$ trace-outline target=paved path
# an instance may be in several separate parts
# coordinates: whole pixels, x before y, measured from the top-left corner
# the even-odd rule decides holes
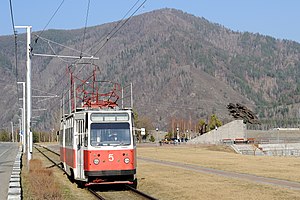
[[[0,142],[0,186],[1,184],[0,191],[0,200],[6,200],[7,198],[8,190],[11,174],[13,167],[14,161],[15,161],[18,150],[18,143],[4,143]]]

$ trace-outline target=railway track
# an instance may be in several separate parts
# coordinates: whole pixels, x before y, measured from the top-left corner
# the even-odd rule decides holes
[[[151,200],[157,200],[157,198],[155,198],[126,184],[121,191],[119,190],[112,190],[108,188],[106,191],[99,191],[99,188],[95,187],[86,187],[85,189],[88,191],[98,199],[103,200],[111,199],[115,199],[119,198],[123,200],[127,200],[125,199],[132,200],[146,199]],[[61,164],[58,157],[58,160],[54,159],[48,155],[45,151],[41,150],[42,149],[43,149],[59,157],[61,155],[60,154],[51,149],[41,145],[35,144],[35,149],[51,162],[55,166],[57,167],[65,173],[66,173]]]

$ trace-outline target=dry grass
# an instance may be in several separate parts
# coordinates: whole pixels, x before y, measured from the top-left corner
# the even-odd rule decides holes
[[[204,148],[210,151],[218,151],[231,153],[235,153],[235,151],[230,147],[226,145],[203,145],[202,149],[203,148]]]
[[[293,200],[300,199],[300,193],[297,191],[290,190],[267,185],[262,185],[251,182],[235,179],[225,178],[220,176],[208,174],[197,173],[176,168],[153,164],[141,161],[139,162],[138,175],[138,189],[146,192],[156,197],[161,200],[167,199],[197,199],[201,200],[230,199],[235,199],[243,200],[241,199],[253,200],[257,199],[266,200],[278,199]]]
[[[30,162],[30,169],[28,174],[28,172],[24,174],[27,185],[26,188],[26,194],[27,194],[25,199],[37,200],[44,199],[55,200],[59,200],[63,199],[62,196],[59,186],[55,181],[52,170],[44,168],[43,165],[42,161],[38,159],[32,159]]]
[[[200,173],[181,169],[175,167],[160,165],[139,160],[138,165],[138,188],[160,199],[251,199],[269,199],[273,200],[286,199],[300,199],[300,192],[297,191],[269,185],[260,184],[253,182],[231,178],[224,177],[216,175]],[[246,156],[225,152],[219,151],[221,147],[214,147],[200,146],[196,147],[186,146],[156,147],[138,148],[138,156],[184,163],[196,164],[196,165],[237,172],[255,174],[270,177],[284,178],[292,180],[300,180],[299,158],[264,157]]]
[[[28,174],[27,166],[26,164],[27,160],[26,156],[27,155],[23,156],[23,160],[22,177],[21,182],[22,180],[23,199],[26,200],[58,199],[70,200],[85,199],[94,199],[92,195],[85,190],[78,188],[76,184],[70,182],[66,175],[57,168],[55,167],[50,169],[46,169],[47,166],[52,166],[52,164],[42,155],[35,150],[33,154],[34,159],[30,162],[35,164],[30,166],[30,171]],[[39,177],[33,177],[40,175],[52,180],[52,184],[49,180],[44,180],[49,182],[50,184],[38,181]],[[50,191],[45,199],[40,193],[47,193],[50,187]],[[54,194],[51,194],[53,189],[58,192]],[[55,196],[59,193],[59,198]],[[36,175],[32,176],[33,172]]]
[[[170,161],[178,162],[197,165],[211,168],[235,172],[243,173],[252,174],[260,176],[269,177],[293,181],[300,182],[300,163],[299,158],[292,157],[288,157],[248,156],[227,152],[212,150],[209,149],[215,147],[201,146],[189,146],[184,146],[155,147],[143,148],[139,148],[137,152],[138,152],[138,156]]]
[[[161,165],[138,160],[137,174],[138,176],[138,189],[139,189],[162,200],[167,199],[226,199],[244,199],[251,200],[262,199],[275,200],[279,199],[292,200],[300,199],[300,191],[293,190],[275,186],[256,183],[244,180],[225,177],[186,170],[170,166]],[[255,174],[267,177],[273,177],[295,181],[300,180],[300,163],[299,158],[246,156],[235,154],[231,150],[224,146],[186,146],[182,145],[176,146],[166,145],[161,147],[138,147],[137,153],[139,157],[146,157],[161,160],[166,160],[183,163],[188,163],[201,166],[243,173]],[[70,183],[68,179],[60,171],[53,168],[53,176],[60,186],[60,191],[62,195],[62,199],[91,199],[92,197],[83,190],[77,188],[75,184]],[[34,158],[38,158],[43,162],[43,166],[50,166],[50,163],[36,152],[34,152]],[[26,199],[37,199],[39,198],[31,198],[30,188],[24,189],[24,193],[28,193]],[[36,190],[42,190],[45,183],[37,188],[32,187]],[[28,181],[28,177],[23,181]],[[27,171],[23,169],[22,173]]]

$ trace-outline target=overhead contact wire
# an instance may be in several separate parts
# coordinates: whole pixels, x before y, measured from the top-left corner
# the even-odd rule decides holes
[[[145,4],[147,0],[144,0],[140,6],[131,14],[129,18],[124,21],[122,25],[118,28],[117,27],[119,26],[126,17],[140,1],[141,0],[139,0],[135,2],[135,3],[123,17],[105,37],[96,44],[96,46],[100,44],[106,37],[106,40],[102,46],[93,54],[89,60],[90,63],[92,59],[99,51],[100,51],[110,39],[112,37],[122,28],[141,7]],[[78,59],[72,63],[70,66],[75,64],[79,62],[82,59]],[[117,30],[115,32],[114,30],[117,28]],[[92,47],[90,51],[94,48]],[[113,33],[112,35],[110,34]]]
[[[45,30],[48,26],[52,20],[59,10],[63,4],[65,0],[62,0],[62,1],[56,10],[53,14],[50,19],[44,27],[41,33],[40,32],[40,37],[44,32]],[[36,44],[39,38],[38,36],[35,40],[35,44],[33,46]]]
[[[111,38],[127,23],[140,8],[148,1],[146,0],[144,0],[134,12],[122,23],[124,24],[120,24],[122,25],[118,27],[116,31],[112,33],[112,35],[108,37],[101,47],[94,53],[94,56],[99,53],[99,52],[107,43],[110,39]]]
[[[82,52],[78,50],[67,46],[62,44],[49,39],[43,37],[37,34],[32,34],[35,35],[37,37],[38,37],[42,40],[43,40],[48,43],[52,43],[65,48],[76,52],[78,53]],[[87,56],[91,56],[90,54],[83,52],[81,53]]]
[[[108,37],[119,25],[133,9],[138,3],[140,0],[137,0],[135,3],[127,12],[118,22],[105,37],[102,37],[104,38],[100,40],[97,44],[90,48],[90,50],[91,52],[94,47],[95,46],[99,45],[102,41],[108,38]]]
[[[106,38],[107,38],[105,42],[103,44],[96,52],[92,57],[94,57],[107,43],[110,39],[112,37],[130,20],[133,16],[147,1],[148,0],[144,0],[134,12],[122,23],[122,22],[128,14],[129,13],[133,10],[133,8],[137,5],[140,0],[138,0],[123,17],[111,31],[107,34]],[[78,73],[76,74],[80,73],[83,68],[83,66],[82,66]],[[78,60],[73,63],[75,64],[82,59],[78,59]],[[96,44],[98,44],[102,42],[104,40],[102,39],[101,41]],[[92,59],[92,58],[88,60],[91,61]],[[122,24],[121,25],[121,26],[118,25]]]
[[[13,9],[12,2],[13,1],[9,0],[10,10],[11,17],[12,27],[14,35],[15,51],[15,64],[16,70],[15,68],[16,72],[15,72],[16,74],[16,80],[18,75],[17,70],[17,33],[15,29],[15,25],[14,20]]]
[[[102,46],[97,50],[93,57],[105,46],[110,39],[112,37],[130,20],[133,16],[147,1],[148,0],[144,0],[134,12],[122,23],[122,22],[125,18],[133,9],[140,1],[141,0],[138,0],[130,9],[124,16],[117,24],[107,35],[106,40]],[[84,44],[86,31],[88,15],[89,11],[90,0],[89,0],[88,5],[87,13],[86,18],[86,22],[83,39],[82,47],[80,53],[81,56],[80,57],[82,56],[82,52]],[[65,73],[62,77],[50,90],[51,90],[58,85],[58,82],[61,82],[67,73]],[[80,59],[79,59],[72,64],[76,64]],[[97,44],[101,43],[105,38],[98,43]],[[93,59],[89,59],[90,62]],[[121,26],[118,25],[122,24],[121,25]],[[82,70],[82,69],[83,68],[79,69]],[[70,64],[69,66],[71,66]]]
[[[17,52],[17,33],[15,27],[14,17],[13,12],[13,7],[12,2],[13,1],[9,0],[10,10],[11,19],[13,32],[14,36],[14,42],[15,46],[14,50],[15,56],[15,77],[17,82],[18,79],[18,72],[17,68],[18,64],[17,66],[18,61]],[[19,94],[18,85],[16,81],[17,95],[17,102],[19,105],[19,101],[18,92]]]
[[[90,4],[90,0],[88,0],[88,3],[86,15],[85,26],[84,31],[82,44],[81,48],[80,59],[82,58],[82,53],[84,45],[86,32],[87,25],[89,12]]]

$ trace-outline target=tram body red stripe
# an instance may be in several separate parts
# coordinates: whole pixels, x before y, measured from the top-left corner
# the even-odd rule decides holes
[[[65,148],[61,147],[60,150],[61,154],[60,157],[61,161],[65,162],[67,165],[73,168],[76,168],[76,153],[74,149]]]
[[[135,154],[135,150],[131,149],[129,150],[85,150],[84,153],[84,170],[87,171],[111,170],[130,170],[135,169],[135,160],[134,158]],[[94,159],[99,159],[99,164],[94,164]],[[127,164],[124,162],[125,158],[129,158],[129,163]]]

